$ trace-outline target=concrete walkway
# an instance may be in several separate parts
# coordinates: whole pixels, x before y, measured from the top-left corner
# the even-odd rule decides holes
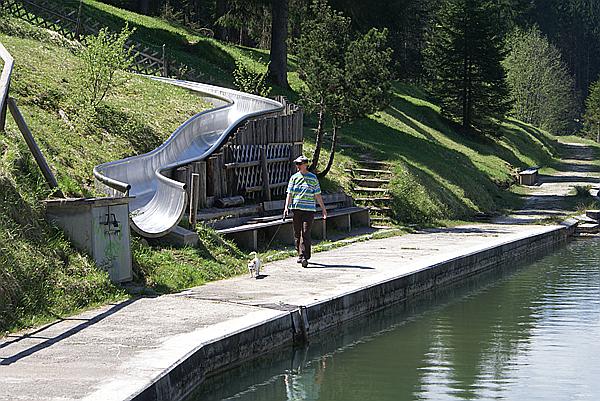
[[[360,288],[426,268],[442,261],[514,240],[555,230],[555,226],[478,225],[430,231],[361,243],[316,254],[310,268],[303,269],[291,258],[266,265],[263,278],[258,280],[244,276],[212,283],[174,295],[138,299],[115,305],[111,305],[54,323],[46,327],[26,333],[11,335],[0,341],[0,400],[71,400],[84,398],[98,400],[122,400],[137,393],[200,345],[288,313],[292,309],[330,299]]]
[[[564,229],[556,226],[501,224],[480,224],[447,229],[429,230],[403,236],[364,242],[316,254],[309,269],[302,269],[292,258],[268,264],[261,279],[254,279],[244,276],[212,283],[177,294],[151,298],[142,298],[104,307],[62,320],[41,328],[0,338],[0,400],[71,400],[82,399],[107,401],[131,399],[164,375],[166,371],[178,366],[205,345],[250,328],[290,315],[289,311],[342,297],[347,294],[416,272],[422,272],[440,263],[524,239]],[[531,207],[537,210],[540,205],[532,202]],[[229,348],[234,351],[237,345],[230,343]],[[569,177],[580,177],[573,172]]]

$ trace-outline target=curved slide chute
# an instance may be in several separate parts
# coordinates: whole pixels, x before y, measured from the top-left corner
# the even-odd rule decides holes
[[[197,92],[213,104],[214,108],[196,114],[179,127],[163,144],[149,153],[99,165],[94,168],[94,176],[104,186],[108,194],[116,196],[128,193],[133,198],[130,203],[132,228],[141,235],[147,237],[159,237],[166,234],[177,225],[184,213],[186,201],[185,184],[169,178],[170,172],[180,166],[205,159],[218,149],[241,124],[250,118],[277,112],[283,109],[283,105],[277,101],[225,88],[193,82],[157,77],[149,77],[155,80],[179,86]]]

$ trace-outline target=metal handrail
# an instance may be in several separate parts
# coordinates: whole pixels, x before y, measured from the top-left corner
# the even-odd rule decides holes
[[[0,57],[3,60],[4,64],[2,72],[0,76],[0,131],[3,131],[5,127],[6,113],[7,109],[8,95],[10,84],[11,77],[14,64],[14,60],[13,58],[4,46],[0,42]]]

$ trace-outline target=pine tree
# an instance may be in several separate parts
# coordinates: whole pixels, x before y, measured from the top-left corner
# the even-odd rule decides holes
[[[473,128],[483,129],[487,127],[491,119],[503,119],[509,107],[507,87],[505,81],[505,72],[502,66],[502,37],[495,32],[494,16],[499,15],[490,3],[474,0],[443,0],[435,16],[435,22],[431,28],[425,53],[425,63],[428,72],[431,92],[439,99],[444,114],[459,121],[465,130]]]
[[[302,24],[302,34],[298,42],[298,67],[299,73],[305,84],[301,92],[302,102],[308,111],[317,112],[316,144],[310,169],[314,171],[318,165],[324,137],[325,121],[330,122],[332,129],[332,146],[328,162],[324,170],[318,174],[322,177],[327,174],[332,165],[341,126],[353,120],[382,108],[388,99],[391,76],[389,69],[392,52],[387,46],[387,30],[380,31],[374,28],[353,39],[350,28],[351,20],[331,8],[325,0],[315,0],[311,7],[312,18]]]
[[[590,92],[585,102],[586,108],[584,116],[584,128],[587,133],[596,139],[597,142],[600,142],[600,79],[590,86]]]

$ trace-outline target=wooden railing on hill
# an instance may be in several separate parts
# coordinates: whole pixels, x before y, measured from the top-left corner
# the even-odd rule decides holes
[[[0,42],[0,59],[4,64],[2,72],[0,76],[0,132],[5,130],[7,108],[9,110],[18,128],[21,132],[33,156],[50,188],[54,190],[54,195],[60,197],[64,197],[53,174],[26,123],[14,99],[9,97],[9,92],[14,62],[13,58],[4,46]]]
[[[97,34],[101,28],[101,24],[90,17],[86,17],[81,6],[77,9],[72,9],[61,5],[56,2],[44,0],[0,0],[0,8],[11,15],[24,20],[34,25],[55,31],[67,38],[73,40],[80,40],[84,36]],[[168,76],[168,62],[166,58],[164,45],[161,49],[132,40],[127,40],[126,45],[127,49],[131,48],[134,59],[131,69],[135,72],[142,74]]]

